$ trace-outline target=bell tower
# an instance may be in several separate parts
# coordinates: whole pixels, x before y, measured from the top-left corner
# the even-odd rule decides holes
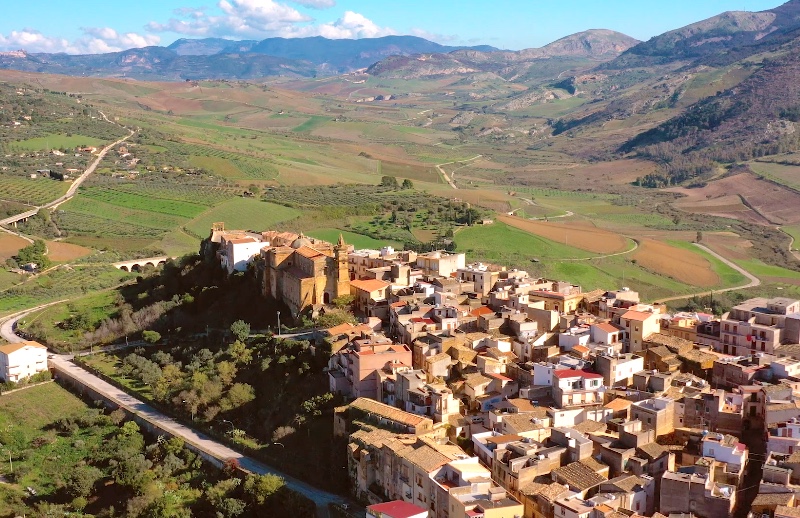
[[[350,279],[348,261],[348,247],[345,242],[342,234],[340,234],[338,241],[334,248],[334,260],[336,264],[335,278],[336,286],[336,297],[350,294]]]

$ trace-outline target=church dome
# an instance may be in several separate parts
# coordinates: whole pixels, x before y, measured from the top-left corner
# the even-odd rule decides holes
[[[305,246],[311,246],[312,242],[301,233],[297,239],[292,242],[291,246],[293,249],[297,249],[301,248]]]

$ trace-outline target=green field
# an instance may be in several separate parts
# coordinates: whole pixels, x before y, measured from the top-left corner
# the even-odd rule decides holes
[[[153,195],[147,195],[106,188],[94,187],[80,190],[82,195],[91,199],[126,209],[141,210],[185,218],[194,218],[208,208],[201,204],[178,200],[164,195],[157,197]]]
[[[466,252],[469,257],[480,257],[485,260],[501,264],[507,264],[525,262],[530,263],[531,259],[562,259],[591,257],[595,254],[548,240],[498,222],[492,225],[479,225],[462,229],[455,234],[455,240],[458,251]]]
[[[357,249],[373,249],[377,250],[388,245],[390,246],[394,244],[392,242],[379,240],[360,234],[337,229],[321,229],[317,229],[307,232],[312,237],[333,243],[337,242],[340,234],[343,236],[346,243],[351,244]]]
[[[69,187],[70,183],[53,180],[46,178],[31,179],[26,177],[9,175],[0,173],[0,191],[2,199],[36,205],[42,205],[53,200],[66,193]]]
[[[81,342],[84,334],[89,328],[94,329],[105,318],[113,317],[116,310],[116,303],[119,297],[117,291],[102,291],[84,296],[66,303],[56,304],[37,313],[30,315],[18,323],[19,328],[24,331],[32,332],[41,341],[50,347],[63,351],[69,351],[71,347]],[[69,330],[60,325],[74,315],[84,316],[86,321],[86,329]]]
[[[52,496],[59,490],[58,481],[66,466],[71,467],[81,464],[93,449],[102,448],[106,435],[117,428],[110,424],[99,431],[95,428],[80,429],[74,434],[61,434],[52,426],[58,421],[65,418],[77,418],[86,414],[88,407],[83,401],[55,383],[48,383],[0,397],[0,442],[11,451],[16,474],[25,473],[15,485],[10,487],[21,492],[21,488],[34,487],[40,498]],[[0,474],[9,475],[10,469],[7,454],[4,461],[0,463]],[[40,446],[33,446],[34,440]]]
[[[323,125],[331,120],[330,117],[320,116],[311,116],[308,120],[294,128],[292,131],[297,132],[309,132]]]
[[[235,229],[261,231],[273,228],[275,224],[296,218],[302,213],[297,210],[279,205],[248,198],[236,198],[206,211],[186,224],[185,228],[195,236],[201,239],[208,236],[213,222],[224,222],[227,229]]]
[[[17,148],[15,149],[34,151],[54,149],[73,149],[77,147],[88,146],[100,147],[104,142],[96,138],[80,135],[53,134],[45,137],[39,137],[21,141],[12,142],[8,144],[12,149]]]
[[[752,259],[748,260],[734,260],[734,262],[749,272],[758,277],[767,277],[791,279],[800,279],[800,272],[776,266],[766,264],[757,259]]]
[[[76,266],[68,268],[61,267],[50,272],[36,277],[22,284],[17,285],[5,291],[0,293],[0,315],[6,314],[48,302],[76,297],[92,292],[116,286],[126,280],[134,279],[135,275],[117,269],[111,266]]]

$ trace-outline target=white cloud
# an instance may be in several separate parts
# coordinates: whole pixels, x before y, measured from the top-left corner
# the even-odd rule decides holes
[[[338,20],[325,23],[318,23],[312,18],[285,4],[272,0],[218,0],[219,13],[215,14],[186,8],[174,11],[177,16],[164,23],[150,22],[147,27],[152,32],[170,32],[197,37],[259,38],[274,37],[294,37],[323,36],[329,38],[352,38],[375,37],[396,34],[392,28],[381,27],[363,15],[352,11],[346,11]],[[313,4],[320,7],[336,5],[333,0],[292,0],[296,3],[309,6]]]
[[[423,29],[416,28],[412,28],[410,32],[412,35],[416,36],[432,41],[442,44],[452,45],[460,39],[458,35],[448,35],[430,32]]]
[[[157,44],[161,41],[159,36],[151,34],[143,35],[131,32],[127,33],[118,33],[113,29],[107,27],[97,28],[81,28],[84,35],[73,41],[61,38],[47,36],[34,29],[26,29],[19,31],[13,31],[7,35],[0,34],[0,49],[9,50],[22,49],[32,53],[44,52],[51,53],[88,54],[114,52],[130,48],[138,48]]]
[[[62,52],[77,53],[77,49],[72,46],[68,40],[59,38],[49,37],[34,29],[25,29],[18,31],[13,31],[7,35],[0,34],[0,49],[7,50],[25,50],[29,52],[47,52],[49,53]]]
[[[307,7],[315,9],[326,9],[334,7],[336,4],[336,0],[291,0],[293,3]]]

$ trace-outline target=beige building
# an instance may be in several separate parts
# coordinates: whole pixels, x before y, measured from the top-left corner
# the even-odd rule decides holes
[[[798,343],[798,331],[800,331],[800,316],[796,316],[800,308],[800,301],[784,298],[767,299],[763,298],[754,298],[736,306],[722,316],[720,324],[720,340],[723,353],[738,356],[749,355],[757,352],[774,353],[777,346],[786,341],[793,343]]]
[[[649,312],[629,310],[624,313],[620,316],[620,325],[627,331],[628,343],[627,352],[638,352],[644,349],[644,341],[651,335],[660,332],[660,314],[653,312]]]
[[[442,251],[436,251],[418,255],[416,259],[416,267],[426,275],[433,276],[438,276],[448,278],[454,275],[460,269],[465,268],[466,262],[466,257],[464,253],[457,253],[453,254]]]
[[[261,249],[257,267],[262,275],[264,295],[282,301],[289,307],[294,318],[308,310],[317,309],[339,297],[350,294],[350,281],[347,256],[348,248],[341,236],[337,245],[299,235],[295,239],[290,241],[292,235],[273,232],[264,232],[263,237],[270,244]]]
[[[26,341],[18,343],[0,346],[0,377],[3,381],[18,382],[27,378],[33,375],[47,370],[47,350],[45,346],[34,341]]]
[[[350,281],[349,285],[350,293],[354,298],[354,305],[356,310],[369,317],[375,316],[384,319],[388,319],[388,298],[391,293],[391,284],[382,280],[372,279]]]

